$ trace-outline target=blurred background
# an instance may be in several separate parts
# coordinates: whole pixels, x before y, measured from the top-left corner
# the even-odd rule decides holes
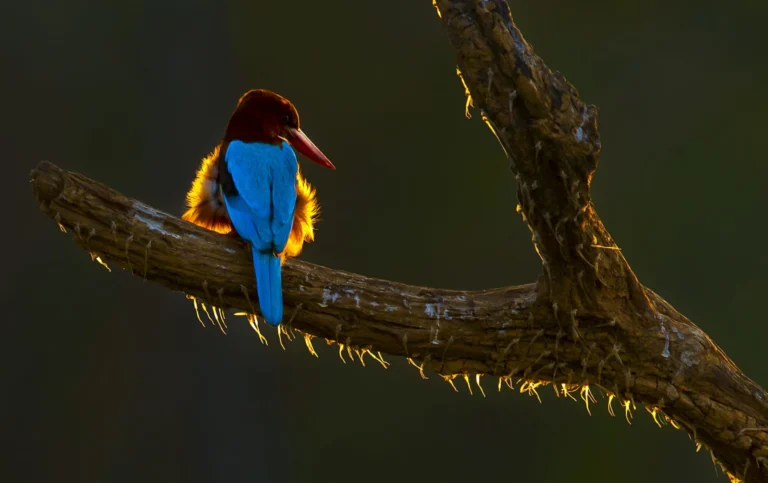
[[[516,392],[496,393],[495,382],[485,380],[486,398],[455,392],[434,373],[425,381],[401,359],[391,359],[392,368],[341,363],[334,350],[318,343],[319,360],[309,355],[302,343],[262,346],[240,317],[226,336],[198,324],[191,304],[185,297],[123,273],[107,273],[38,212],[27,182],[29,171],[42,159],[85,174],[164,211],[179,214],[199,160],[217,143],[240,94],[252,87],[271,88],[294,101],[302,115],[302,127],[339,168],[334,173],[304,161],[306,177],[317,187],[323,211],[316,242],[307,247],[302,258],[332,267],[413,284],[466,290],[532,282],[541,270],[527,229],[515,213],[514,183],[502,151],[479,118],[465,119],[463,90],[455,73],[455,58],[430,1],[157,1],[107,2],[34,0],[3,4],[0,34],[4,199],[7,206],[0,297],[4,309],[0,402],[0,480],[11,482],[364,481],[368,483],[402,481],[649,482],[726,481],[683,432],[657,428],[642,407],[629,427],[620,413],[611,419],[601,398],[589,417],[582,403],[556,398],[550,387],[541,391],[543,402]],[[768,105],[764,0],[646,2],[542,0],[510,4],[518,26],[543,59],[573,82],[585,101],[599,105],[603,152],[593,191],[597,209],[641,280],[703,328],[752,379],[767,386],[765,294],[768,290],[766,120]]]

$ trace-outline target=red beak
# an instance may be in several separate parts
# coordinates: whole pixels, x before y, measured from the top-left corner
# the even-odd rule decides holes
[[[322,166],[335,170],[335,166],[330,161],[314,144],[300,129],[288,128],[289,136],[287,140],[292,146],[309,159]]]

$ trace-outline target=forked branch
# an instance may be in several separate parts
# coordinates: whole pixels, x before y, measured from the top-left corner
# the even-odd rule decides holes
[[[519,33],[503,0],[438,0],[434,1],[456,52],[463,82],[508,155],[517,180],[518,210],[531,230],[533,242],[542,259],[543,273],[536,284],[472,292],[415,287],[366,277],[293,260],[283,267],[287,325],[308,335],[332,340],[363,355],[367,351],[407,357],[424,369],[432,369],[448,380],[489,375],[532,391],[551,383],[558,394],[580,390],[585,402],[598,386],[629,410],[636,404],[645,404],[656,420],[686,430],[697,443],[707,446],[733,479],[768,483],[768,394],[740,371],[704,332],[638,281],[596,213],[591,201],[590,183],[597,165],[600,147],[596,107],[582,104],[575,89],[558,73],[552,73]],[[257,313],[254,276],[249,251],[241,240],[207,231],[145,205],[85,177],[43,162],[32,172],[32,186],[41,211],[59,224],[94,259],[192,296],[200,304]]]

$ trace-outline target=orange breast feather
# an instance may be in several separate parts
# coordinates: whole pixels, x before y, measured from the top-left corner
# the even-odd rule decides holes
[[[202,227],[223,234],[233,233],[233,228],[227,212],[219,185],[217,181],[221,146],[217,146],[209,155],[204,158],[186,198],[187,209],[181,218]],[[279,254],[282,260],[299,255],[303,247],[304,242],[310,242],[314,240],[314,225],[319,214],[319,209],[314,188],[304,179],[299,170],[297,174],[296,187],[297,196],[292,227],[287,244],[283,252]]]

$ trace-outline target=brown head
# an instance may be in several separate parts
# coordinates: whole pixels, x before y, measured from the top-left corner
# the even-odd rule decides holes
[[[300,122],[297,110],[289,100],[273,92],[263,89],[249,90],[241,97],[235,110],[228,123],[223,141],[226,143],[237,140],[244,142],[259,142],[271,144],[279,144],[284,140],[301,153],[311,160],[323,166],[335,170],[335,166],[331,162],[300,129]]]

